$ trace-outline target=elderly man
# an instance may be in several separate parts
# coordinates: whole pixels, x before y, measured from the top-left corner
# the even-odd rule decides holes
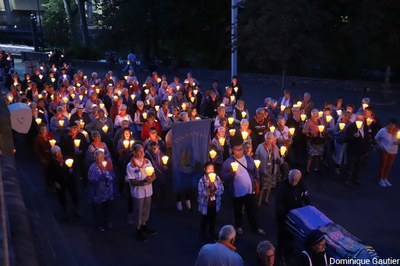
[[[238,234],[243,234],[243,223],[242,221],[243,207],[245,207],[247,217],[253,231],[261,235],[265,235],[265,231],[258,226],[256,211],[257,210],[256,203],[256,195],[255,190],[256,186],[256,182],[259,183],[259,179],[258,172],[255,166],[254,161],[251,157],[244,154],[243,142],[236,142],[232,142],[232,149],[233,155],[223,162],[221,173],[222,178],[226,183],[227,187],[233,199],[234,212],[236,231],[237,229]]]
[[[195,265],[198,266],[208,265],[209,266],[218,266],[222,265],[227,266],[237,266],[244,265],[244,262],[240,255],[236,252],[237,248],[233,245],[235,241],[236,235],[236,231],[232,225],[226,225],[221,228],[219,234],[219,238],[218,242],[211,244],[207,244],[202,247],[199,252]]]
[[[304,184],[301,179],[302,175],[300,170],[296,169],[289,170],[288,179],[283,182],[280,186],[277,196],[276,203],[276,213],[278,225],[278,253],[283,261],[287,257],[289,257],[287,253],[288,249],[288,245],[291,241],[291,236],[289,232],[285,229],[285,221],[286,217],[290,210],[302,207],[302,206],[310,204],[309,194]]]
[[[259,244],[257,246],[257,254],[258,264],[256,265],[265,266],[274,266],[275,258],[275,248],[273,244],[270,241],[266,240],[265,241],[259,242]]]

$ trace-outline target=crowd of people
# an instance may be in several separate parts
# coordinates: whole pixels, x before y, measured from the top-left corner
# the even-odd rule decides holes
[[[373,104],[369,98],[363,98],[359,107],[352,104],[344,105],[344,99],[339,97],[335,102],[325,102],[321,109],[316,109],[310,94],[306,92],[301,100],[293,97],[287,88],[280,99],[266,98],[256,110],[255,115],[250,113],[242,96],[245,92],[236,76],[232,78],[230,84],[224,88],[215,81],[209,86],[202,84],[189,72],[183,81],[176,75],[171,82],[165,75],[154,72],[141,83],[130,68],[124,77],[116,77],[110,70],[103,78],[94,72],[88,76],[82,71],[73,72],[66,62],[60,65],[41,66],[31,74],[25,74],[22,80],[17,73],[12,74],[5,100],[10,104],[17,102],[25,103],[31,108],[33,120],[29,135],[33,141],[33,149],[44,170],[44,184],[49,191],[56,191],[66,220],[68,217],[66,194],[71,196],[75,215],[80,217],[78,185],[86,187],[98,230],[102,231],[113,228],[109,220],[113,199],[128,189],[130,194],[128,211],[129,223],[136,226],[138,240],[146,241],[149,236],[157,232],[149,226],[150,214],[153,194],[160,204],[165,203],[172,162],[168,156],[173,148],[171,130],[174,124],[206,119],[211,123],[209,160],[204,166],[204,175],[200,177],[197,189],[197,204],[201,217],[200,231],[202,239],[220,240],[212,246],[204,246],[199,253],[198,265],[211,265],[200,262],[211,258],[209,250],[234,251],[233,240],[237,234],[244,234],[243,213],[247,217],[251,231],[262,236],[267,233],[259,226],[257,211],[261,204],[269,205],[271,191],[280,185],[276,201],[278,228],[278,242],[277,253],[283,259],[290,237],[284,227],[284,220],[289,211],[310,203],[308,192],[301,176],[320,175],[322,166],[331,167],[336,174],[345,177],[344,184],[348,186],[358,185],[363,164],[370,153],[379,150],[381,158],[378,183],[382,187],[391,187],[390,172],[398,150],[400,135],[397,121],[391,118],[384,128],[374,114]],[[221,207],[223,193],[230,195],[233,204],[234,226],[225,226],[216,234],[216,217]],[[260,258],[261,265],[274,265],[269,250],[275,251],[271,243],[260,243],[259,251],[270,259]],[[238,254],[229,256],[230,265],[240,265],[241,258]],[[193,208],[193,197],[188,196],[184,202],[187,208]],[[182,211],[182,200],[178,199],[175,204],[178,211]],[[307,264],[309,257],[303,265],[323,265],[318,263]]]

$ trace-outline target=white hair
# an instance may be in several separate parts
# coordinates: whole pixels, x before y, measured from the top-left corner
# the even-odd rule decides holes
[[[300,175],[301,178],[301,171],[297,169],[293,169],[289,171],[288,175],[289,181],[292,181],[296,175]]]
[[[226,225],[222,227],[219,232],[219,240],[231,241],[235,239],[236,235],[236,233],[235,228],[231,225]]]

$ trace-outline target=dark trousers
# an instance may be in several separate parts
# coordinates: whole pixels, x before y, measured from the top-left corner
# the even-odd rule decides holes
[[[216,237],[215,229],[216,217],[216,206],[212,206],[214,207],[208,207],[206,215],[202,215],[201,218],[201,236],[203,239],[206,237],[207,225],[208,227],[208,232],[210,236],[215,237]]]
[[[256,213],[257,208],[256,203],[256,199],[255,194],[246,194],[245,196],[239,197],[235,197],[234,196],[233,201],[235,224],[236,227],[243,227],[242,217],[243,205],[244,207],[247,215],[248,221],[250,225],[252,230],[255,231],[258,229],[258,225]]]
[[[355,155],[348,154],[348,174],[347,181],[358,182],[359,180],[359,173],[360,171],[363,167],[366,157],[366,155],[359,156]]]
[[[108,225],[109,221],[109,215],[110,201],[104,201],[106,202],[98,203],[93,203],[92,206],[93,211],[95,220],[98,227],[101,226],[105,227]]]
[[[74,207],[77,207],[79,203],[79,193],[78,195],[75,179],[71,177],[71,180],[67,180],[64,184],[60,184],[61,188],[56,190],[59,202],[64,212],[66,212],[67,206],[67,192],[70,196]]]

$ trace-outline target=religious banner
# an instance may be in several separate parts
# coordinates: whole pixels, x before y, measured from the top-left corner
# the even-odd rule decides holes
[[[210,134],[211,121],[208,119],[204,120],[197,120],[188,122],[174,123],[172,129],[172,150],[173,176],[174,192],[180,192],[193,189],[197,187],[198,181],[203,174],[203,167],[208,158],[208,154]]]

